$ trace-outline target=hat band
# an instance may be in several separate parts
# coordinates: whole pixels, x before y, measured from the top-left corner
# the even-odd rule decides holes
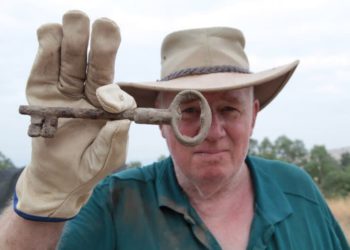
[[[196,67],[183,69],[170,74],[160,80],[162,81],[166,81],[182,77],[193,75],[209,74],[214,73],[232,72],[239,73],[243,73],[247,74],[251,73],[250,71],[236,66],[226,65],[222,65],[220,66],[212,66]]]

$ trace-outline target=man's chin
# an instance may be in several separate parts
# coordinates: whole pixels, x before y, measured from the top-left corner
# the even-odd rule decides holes
[[[228,169],[222,169],[222,165],[218,166],[212,165],[211,167],[196,169],[196,176],[197,182],[208,184],[219,182],[225,179],[226,179],[229,174],[224,171]]]
[[[225,182],[231,177],[235,174],[235,169],[231,161],[224,160],[223,158],[218,159],[211,159],[211,161],[197,161],[194,168],[192,168],[192,175],[197,183],[201,183],[201,185],[217,185],[218,183]]]

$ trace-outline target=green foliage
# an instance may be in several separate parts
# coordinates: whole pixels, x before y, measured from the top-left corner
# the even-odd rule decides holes
[[[347,170],[330,171],[328,175],[326,175],[322,184],[321,189],[326,197],[346,197],[349,193],[350,195],[350,168],[345,169]]]
[[[293,141],[285,136],[280,136],[272,143],[268,138],[264,138],[260,144],[255,139],[251,139],[249,152],[250,154],[260,156],[264,158],[270,159],[274,159],[284,161],[295,164],[301,166],[305,166],[307,159],[308,152],[304,144],[301,140],[297,140]]]
[[[281,136],[276,139],[275,144],[275,154],[277,159],[288,162],[293,163],[300,166],[305,166],[305,165],[307,161],[307,155],[308,153],[303,142],[301,140],[297,140],[291,141],[288,137],[284,136]]]
[[[350,152],[346,152],[341,155],[340,163],[343,168],[350,168]]]
[[[260,155],[262,157],[269,159],[276,159],[275,148],[273,144],[268,138],[264,138],[263,140],[258,147],[258,155]]]
[[[160,155],[157,160],[157,161],[161,161],[167,158],[165,155]]]
[[[0,152],[0,169],[3,169],[11,167],[15,167],[11,160],[7,158],[4,154]]]
[[[259,153],[259,144],[258,140],[251,138],[250,139],[249,149],[248,153],[251,155],[258,155]]]
[[[126,165],[127,168],[136,167],[141,167],[142,165],[143,164],[139,161],[130,161],[132,162],[128,162]]]
[[[334,170],[339,169],[339,165],[337,161],[329,154],[324,146],[320,146],[316,145],[311,149],[308,163],[306,165],[305,170],[312,176],[314,180],[318,185],[322,187],[324,179],[330,172]]]

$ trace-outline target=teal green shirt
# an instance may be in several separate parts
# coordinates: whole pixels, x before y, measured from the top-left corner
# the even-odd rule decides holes
[[[129,250],[144,249],[150,250],[157,249],[221,249],[219,244],[213,235],[208,229],[189,202],[188,198],[177,183],[171,158],[142,168],[129,169],[109,176],[96,187],[89,201],[76,218],[67,222],[58,249],[125,249]],[[250,234],[248,249],[309,250],[316,250],[349,249],[345,237],[318,190],[309,176],[301,169],[295,166],[276,161],[271,161],[249,156],[246,161],[252,176],[255,194],[255,212]]]

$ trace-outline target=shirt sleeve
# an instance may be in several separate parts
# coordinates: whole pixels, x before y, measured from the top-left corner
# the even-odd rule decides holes
[[[67,250],[72,249],[115,249],[115,228],[113,224],[113,219],[111,211],[111,199],[109,193],[109,188],[108,181],[105,180],[95,188],[92,195],[86,205],[84,206],[76,217],[66,223],[60,240],[57,248]]]
[[[338,221],[334,221],[334,230],[336,234],[339,237],[337,237],[341,246],[341,250],[342,249],[350,250],[350,247],[348,242],[341,228],[337,222]]]
[[[328,206],[329,205],[325,205],[327,206],[326,208],[328,209],[330,218],[333,231],[335,233],[337,241],[338,241],[337,243],[339,244],[341,248],[339,249],[350,250],[350,247],[346,237],[339,224],[333,215]]]

